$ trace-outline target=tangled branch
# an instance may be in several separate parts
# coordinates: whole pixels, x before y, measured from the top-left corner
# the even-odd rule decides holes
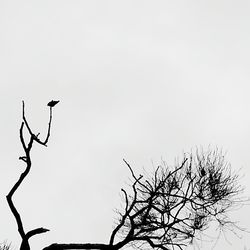
[[[185,156],[181,163],[172,168],[164,166],[159,166],[149,178],[143,178],[143,176],[136,177],[130,165],[124,160],[131,173],[133,179],[132,194],[130,195],[123,189],[125,204],[124,212],[119,212],[119,221],[110,238],[110,243],[119,248],[129,243],[138,246],[142,246],[146,244],[153,248],[165,250],[177,248],[181,250],[186,246],[192,242],[197,233],[207,229],[211,221],[215,221],[221,226],[231,228],[233,223],[227,216],[227,212],[244,201],[237,196],[243,191],[241,187],[238,183],[238,175],[232,173],[229,164],[225,162],[222,152],[218,150],[210,151],[204,153],[197,150],[196,154],[192,154]],[[119,235],[123,239],[115,243],[115,238]]]

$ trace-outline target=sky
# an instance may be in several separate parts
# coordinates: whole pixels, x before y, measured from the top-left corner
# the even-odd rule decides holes
[[[120,189],[126,187],[130,173],[121,159],[125,158],[137,174],[158,164],[164,159],[170,165],[179,157],[198,146],[223,148],[234,171],[240,171],[241,183],[245,188],[245,195],[249,196],[250,184],[249,154],[250,144],[250,70],[250,5],[249,1],[216,0],[204,1],[157,1],[139,0],[135,1],[95,0],[53,0],[33,1],[1,0],[0,5],[0,111],[1,115],[0,132],[1,165],[0,170],[0,241],[9,240],[17,250],[20,242],[15,221],[4,198],[25,167],[17,158],[23,154],[18,134],[21,122],[21,102],[25,100],[27,117],[33,130],[45,136],[48,120],[49,111],[46,105],[51,99],[61,101],[54,109],[51,135],[48,147],[34,146],[32,156],[33,165],[30,173],[14,196],[14,201],[21,214],[25,228],[29,230],[38,227],[50,228],[50,232],[31,238],[32,249],[40,249],[54,242],[92,242],[107,243],[116,217],[114,210],[122,206]],[[226,240],[222,235],[216,246],[214,238],[199,243],[200,250],[230,250],[250,248],[249,234],[243,232],[240,239],[228,232]],[[233,219],[239,221],[240,225],[250,229],[249,205],[232,214]],[[187,249],[198,249],[198,245],[194,244]]]

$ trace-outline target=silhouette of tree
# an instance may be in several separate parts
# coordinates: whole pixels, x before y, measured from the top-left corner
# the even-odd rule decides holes
[[[137,177],[129,164],[124,160],[130,171],[134,180],[132,185],[133,193],[129,195],[123,188],[122,190],[125,201],[125,208],[123,212],[119,212],[119,218],[117,226],[111,235],[110,244],[113,245],[115,236],[120,232],[122,240],[115,245],[119,248],[130,243],[135,247],[142,248],[147,245],[153,248],[165,250],[172,249],[181,249],[191,243],[198,233],[207,229],[212,221],[218,222],[219,226],[231,230],[237,229],[237,225],[229,219],[227,212],[232,209],[236,209],[244,200],[237,196],[243,191],[241,187],[238,183],[238,175],[232,173],[229,164],[225,162],[222,152],[216,149],[206,152],[197,150],[195,154],[185,155],[181,163],[172,168],[165,165],[158,166],[152,174],[147,174],[146,179],[141,175]]]
[[[50,107],[50,115],[48,127],[47,135],[44,141],[39,139],[39,133],[36,135],[33,133],[29,125],[25,116],[25,105],[23,100],[22,113],[22,121],[21,126],[19,132],[20,139],[24,152],[24,156],[18,158],[25,163],[26,167],[24,171],[20,176],[18,180],[11,189],[7,196],[6,196],[8,204],[12,213],[16,220],[18,231],[20,235],[22,240],[20,250],[30,250],[29,240],[31,237],[49,231],[48,229],[40,227],[29,231],[25,232],[23,225],[22,219],[13,202],[12,198],[14,194],[23,181],[30,171],[32,163],[31,158],[31,152],[34,142],[44,146],[48,146],[47,145],[50,135],[52,116],[52,107]],[[25,141],[24,134],[24,127],[28,132],[29,137],[28,142]]]
[[[226,162],[222,151],[217,149],[205,151],[198,150],[193,154],[186,154],[180,163],[176,163],[174,167],[169,167],[164,163],[156,168],[152,173],[137,176],[130,165],[125,159],[124,162],[132,175],[131,192],[121,189],[124,199],[124,208],[121,210],[117,210],[118,218],[116,225],[111,233],[108,244],[90,243],[71,243],[67,244],[53,243],[42,250],[84,249],[117,250],[127,246],[132,246],[141,249],[149,248],[165,250],[174,249],[182,249],[193,241],[198,235],[208,228],[210,223],[213,221],[218,223],[219,227],[231,230],[240,229],[228,216],[228,212],[233,209],[237,209],[245,201],[238,196],[243,190],[238,181],[238,175],[232,172],[229,164]],[[10,209],[16,220],[18,231],[22,239],[20,250],[30,250],[29,239],[33,236],[50,230],[41,227],[25,232],[21,217],[13,203],[12,199],[13,195],[28,174],[31,168],[31,150],[35,142],[46,147],[50,136],[52,116],[52,109],[59,101],[52,101],[49,106],[50,110],[50,115],[47,134],[44,141],[39,139],[39,134],[35,135],[31,129],[25,117],[25,107],[23,101],[22,117],[22,121],[20,129],[20,140],[25,153],[19,159],[25,163],[26,168],[8,194],[7,199]],[[24,137],[24,127],[28,131],[29,139],[27,143]]]

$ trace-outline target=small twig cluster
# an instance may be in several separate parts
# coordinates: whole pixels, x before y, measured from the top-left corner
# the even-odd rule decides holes
[[[114,245],[115,237],[119,234],[123,239],[115,246],[122,246],[132,242],[134,246],[140,247],[146,244],[153,248],[158,248],[164,250],[176,247],[180,249],[192,242],[197,233],[206,230],[211,221],[217,221],[220,226],[231,228],[233,222],[228,219],[227,212],[243,200],[237,198],[242,189],[237,183],[238,176],[231,173],[230,166],[224,161],[224,157],[221,151],[217,150],[211,151],[204,153],[197,150],[196,154],[192,154],[185,156],[182,162],[172,169],[165,166],[159,166],[151,176],[150,178],[145,178],[141,175],[137,177],[129,164],[124,160],[130,171],[133,178],[132,191],[132,195],[130,195],[123,189],[125,204],[124,212],[119,212],[119,220],[117,225],[111,235],[110,243]]]
[[[11,243],[3,242],[4,243],[0,243],[0,250],[10,250],[11,248]]]

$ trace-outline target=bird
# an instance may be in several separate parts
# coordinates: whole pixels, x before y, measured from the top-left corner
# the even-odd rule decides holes
[[[59,100],[57,101],[52,100],[46,105],[52,108],[53,107],[58,103],[59,103]]]

